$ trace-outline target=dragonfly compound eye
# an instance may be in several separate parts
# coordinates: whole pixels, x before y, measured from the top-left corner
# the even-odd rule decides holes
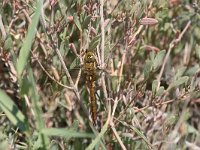
[[[88,54],[87,59],[89,62],[93,62],[95,58],[94,57],[93,55],[89,55]]]

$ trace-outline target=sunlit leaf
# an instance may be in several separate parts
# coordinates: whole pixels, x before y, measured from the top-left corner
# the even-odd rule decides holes
[[[2,133],[0,129],[0,148],[1,150],[5,150],[9,149],[9,145],[8,138],[3,132]]]

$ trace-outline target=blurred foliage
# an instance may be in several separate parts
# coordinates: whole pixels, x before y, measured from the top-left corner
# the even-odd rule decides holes
[[[200,5],[199,0],[128,0],[124,1],[120,0],[104,1],[103,6],[103,16],[100,15],[101,1],[87,0],[60,0],[44,1],[42,6],[42,1],[12,0],[1,0],[0,5],[0,112],[0,149],[38,149],[84,149],[93,147],[101,149],[120,149],[124,146],[128,149],[194,149],[200,147],[200,116],[199,112],[200,106]],[[83,60],[87,49],[95,54],[97,61],[98,78],[95,86],[98,108],[98,112],[102,129],[100,133],[92,126],[88,113],[89,107],[89,96],[83,73]],[[59,51],[64,61],[66,68],[64,68],[57,51]],[[146,25],[141,25],[140,21],[147,17]],[[158,20],[157,24],[147,24],[154,19]],[[102,27],[105,33],[105,40],[102,39]],[[105,53],[102,57],[102,41]],[[66,69],[70,72],[70,77],[66,74]],[[109,116],[109,109],[114,116]],[[102,24],[102,16],[104,19]]]

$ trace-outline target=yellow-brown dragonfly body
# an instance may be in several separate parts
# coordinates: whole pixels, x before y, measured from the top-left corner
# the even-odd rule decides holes
[[[87,85],[87,87],[89,88],[90,102],[90,106],[92,115],[92,119],[95,126],[96,125],[97,117],[97,107],[95,93],[95,82],[97,78],[96,75],[97,77],[97,63],[94,53],[92,51],[88,51],[85,55],[84,62],[84,72]]]

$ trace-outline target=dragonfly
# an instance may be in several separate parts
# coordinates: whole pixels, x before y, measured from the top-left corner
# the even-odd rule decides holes
[[[90,109],[91,119],[94,126],[99,127],[100,125],[100,121],[98,117],[99,105],[99,101],[97,101],[97,88],[96,84],[99,77],[100,70],[98,66],[97,58],[96,54],[94,50],[86,50],[86,52],[84,52],[83,61],[82,63],[79,62],[79,58],[75,59],[74,62],[71,63],[70,68],[70,73],[73,79],[74,79],[75,76],[79,77],[84,80],[79,80],[79,83],[80,85],[85,84],[88,90],[87,89],[89,105]],[[77,71],[81,69],[81,74],[77,76],[76,74],[78,73]],[[81,81],[85,81],[84,83]]]
[[[84,58],[84,62],[83,71],[85,76],[86,82],[86,84],[89,90],[90,104],[91,114],[93,122],[93,123],[96,127],[97,123],[97,104],[95,94],[95,82],[97,79],[97,61],[93,52],[91,51],[87,51]]]
[[[98,119],[98,112],[99,108],[97,102],[101,103],[102,102],[98,101],[96,95],[98,95],[97,92],[96,82],[98,81],[99,76],[101,72],[105,72],[107,81],[106,81],[107,83],[106,84],[108,92],[112,98],[113,93],[115,90],[116,85],[118,82],[118,77],[116,74],[112,75],[108,70],[113,70],[108,67],[110,63],[107,60],[106,68],[102,69],[99,67],[96,54],[94,50],[86,50],[83,60],[83,64],[82,64],[77,68],[75,66],[76,66],[80,63],[79,62],[76,62],[80,59],[78,58],[75,63],[71,63],[70,69],[71,69],[71,76],[77,76],[74,74],[77,74],[73,70],[76,68],[76,69],[81,69],[83,74],[81,75],[84,75],[79,78],[83,78],[82,77],[85,79],[85,84],[88,90],[88,96],[90,104],[90,109],[91,117],[92,121],[95,126],[99,126],[100,123]]]

